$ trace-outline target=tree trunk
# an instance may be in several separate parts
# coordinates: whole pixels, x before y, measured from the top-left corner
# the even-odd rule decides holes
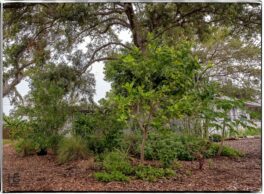
[[[142,144],[141,145],[140,160],[141,164],[143,164],[145,159],[144,156],[144,151],[145,145],[147,138],[147,129],[145,129],[141,132],[143,132]]]
[[[224,139],[225,133],[225,119],[223,122],[222,136],[220,146],[218,151],[217,156],[220,156],[222,152],[223,148]]]
[[[204,128],[204,138],[208,139],[208,119],[205,119],[205,124],[203,128]]]
[[[125,12],[127,16],[130,26],[130,31],[131,29],[133,41],[136,47],[137,47],[144,53],[146,49],[146,44],[145,46],[146,41],[146,37],[144,36],[148,33],[144,33],[144,31],[140,24],[140,23],[136,17],[133,7],[132,3],[124,3],[125,5]]]

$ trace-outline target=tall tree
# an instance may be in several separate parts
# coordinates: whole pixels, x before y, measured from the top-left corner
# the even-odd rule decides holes
[[[89,67],[96,62],[114,59],[110,53],[118,51],[121,48],[128,48],[133,45],[144,51],[149,40],[147,35],[150,31],[153,35],[153,39],[160,38],[162,41],[166,37],[174,37],[173,44],[177,44],[177,41],[181,39],[189,39],[197,42],[202,42],[215,35],[215,29],[221,27],[227,28],[228,32],[223,38],[229,37],[232,40],[241,37],[246,40],[252,39],[260,34],[261,19],[261,6],[258,4],[249,4],[235,3],[231,4],[203,3],[196,4],[194,3],[95,3],[55,4],[5,3],[4,8],[4,96],[17,94],[16,85],[20,83],[27,75],[27,70],[48,62],[52,62],[56,63],[64,61],[74,64],[81,74],[86,72]],[[128,44],[123,44],[118,35],[121,30],[126,30],[130,32],[132,36],[132,42]],[[237,50],[243,54],[243,43],[234,48],[228,47],[233,51]],[[201,59],[208,59],[208,56],[204,57],[205,48],[201,54]],[[88,48],[85,50],[78,47],[81,43]],[[255,60],[255,55],[250,55],[249,60]],[[202,45],[206,48],[210,48],[207,43]],[[221,57],[225,57],[221,53]]]

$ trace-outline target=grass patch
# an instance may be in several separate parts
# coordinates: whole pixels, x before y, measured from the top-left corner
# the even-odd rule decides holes
[[[58,146],[58,160],[60,164],[65,163],[69,161],[80,159],[85,159],[88,157],[89,153],[89,151],[87,147],[86,146],[85,142],[81,137],[77,136],[72,136],[74,137],[70,137],[62,139]]]

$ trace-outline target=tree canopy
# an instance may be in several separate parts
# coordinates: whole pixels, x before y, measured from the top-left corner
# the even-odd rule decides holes
[[[211,68],[208,75],[224,83],[227,79],[238,85],[237,82],[247,85],[258,89],[260,82],[260,45],[261,17],[261,6],[257,4],[237,3],[228,4],[208,3],[85,3],[39,4],[35,3],[4,3],[4,96],[13,96],[17,94],[16,86],[36,67],[46,63],[61,63],[73,65],[80,74],[86,74],[90,66],[96,62],[115,59],[112,54],[124,48],[129,49],[135,47],[143,51],[151,40],[147,37],[149,33],[153,34],[152,39],[173,44],[177,44],[182,39],[195,42],[197,46],[195,50],[200,60],[205,64],[210,61],[215,64],[215,68]],[[127,43],[121,42],[119,34],[123,30],[131,33],[132,41]],[[79,44],[85,45],[88,49],[80,49]]]

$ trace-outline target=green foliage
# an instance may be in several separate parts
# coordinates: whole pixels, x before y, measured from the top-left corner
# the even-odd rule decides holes
[[[128,158],[127,154],[120,151],[111,151],[113,152],[106,153],[103,160],[103,165],[104,169],[108,172],[113,172],[118,171],[126,175],[128,175],[132,173],[133,171],[133,169],[128,159]]]
[[[224,146],[222,152],[221,151],[221,156],[224,156],[234,158],[243,156],[243,153],[242,153],[235,149],[227,146]],[[206,157],[209,158],[217,156],[218,151],[220,147],[220,145],[216,143],[212,143],[210,147],[206,153],[205,154]]]
[[[242,155],[244,154],[235,149],[227,146],[224,146],[224,147],[221,154],[223,156],[234,158],[240,157],[244,156]]]
[[[19,139],[15,146],[16,152],[17,152],[23,156],[25,156],[32,155],[36,153],[36,146],[34,142],[30,139]]]
[[[71,109],[68,101],[65,97],[69,91],[73,86],[73,81],[77,78],[75,78],[71,68],[64,65],[57,65],[52,64],[48,65],[44,65],[42,68],[38,68],[33,70],[35,74],[31,74],[31,82],[30,86],[31,90],[25,99],[28,102],[19,106],[14,115],[25,116],[29,119],[26,123],[26,127],[23,138],[27,138],[34,142],[37,150],[46,150],[47,148],[51,148],[55,151],[58,143],[60,139],[59,131],[64,125],[68,118],[70,114]],[[42,69],[45,68],[45,71]]]
[[[133,172],[133,168],[129,162],[127,154],[120,151],[111,151],[113,152],[106,153],[103,158],[103,167],[105,171],[106,172],[101,172],[95,173],[95,175],[96,179],[102,181],[106,182],[113,181],[127,181],[130,179],[126,176],[129,175],[131,175]]]
[[[100,181],[104,182],[119,181],[125,181],[125,182],[129,180],[129,178],[121,172],[117,171],[114,171],[109,173],[107,172],[96,172],[95,174],[95,178]]]
[[[131,155],[135,156],[139,156],[139,148],[138,146],[140,145],[141,137],[140,131],[135,129],[134,131],[130,130],[125,130],[121,139],[121,141],[120,146],[122,150],[124,150]]]
[[[211,134],[213,135],[209,136],[210,141],[215,142],[220,142],[222,138],[222,136],[218,134]]]
[[[19,139],[16,143],[15,142],[17,149],[15,150],[19,153],[22,153],[22,155],[27,155],[27,153],[33,154],[40,151],[41,150],[45,150],[45,151],[49,148],[51,148],[55,154],[57,151],[58,144],[62,137],[62,136],[56,133],[48,133],[44,131],[37,130],[33,130],[29,128],[28,128],[23,132],[25,132]],[[26,151],[29,150],[31,151]]]
[[[82,136],[86,141],[88,148],[96,154],[101,153],[112,150],[119,147],[123,128],[123,123],[118,121],[114,112],[110,109],[100,106],[102,107],[94,107],[89,114],[77,114],[74,121],[73,126],[73,130],[74,134]]]
[[[261,135],[261,129],[259,128],[251,128],[249,127],[245,129],[245,131],[240,132],[239,135],[248,136],[254,136]]]
[[[156,168],[149,166],[138,166],[135,171],[135,174],[137,178],[148,181],[155,181],[160,178],[164,177],[168,177],[173,176],[175,175],[175,171],[171,170],[173,169],[165,168],[166,169],[160,168]]]
[[[59,146],[59,144],[62,140],[63,139],[63,135],[60,135],[56,133],[53,134],[48,137],[48,148],[51,148],[54,153],[57,154]]]
[[[177,170],[181,168],[182,168],[182,164],[179,162],[181,161],[175,160],[172,162],[172,166],[171,166],[173,170]]]
[[[256,97],[257,93],[256,89],[253,88],[246,85],[243,87],[239,87],[235,85],[230,81],[227,82],[227,83],[220,88],[220,91],[226,96],[234,98],[241,99],[249,101],[255,100],[253,99]],[[232,67],[229,68],[232,69]]]
[[[202,151],[203,147],[208,143],[204,140],[196,137],[179,135],[172,131],[164,130],[162,131],[154,131],[150,132],[148,138],[145,149],[146,158],[151,160],[153,159],[162,161],[164,167],[166,167],[170,166],[175,159],[182,160],[194,160],[195,158],[194,154]]]
[[[24,138],[28,132],[28,131],[30,127],[29,123],[27,121],[20,119],[22,118],[16,117],[11,117],[5,116],[3,117],[4,121],[4,128],[6,128],[10,130],[10,137],[13,141],[14,140],[21,138]]]
[[[195,79],[201,67],[197,58],[192,55],[191,46],[188,42],[181,42],[174,47],[170,47],[164,44],[159,45],[157,42],[151,42],[147,47],[144,53],[135,47],[132,51],[126,51],[118,56],[119,58],[106,64],[105,69],[106,79],[112,82],[112,92],[108,96],[110,101],[114,101],[117,105],[117,111],[119,111],[119,120],[126,122],[128,126],[138,126],[142,133],[141,153],[140,154],[141,160],[144,160],[144,147],[147,137],[149,127],[159,128],[167,124],[170,118],[178,118],[191,111],[192,104],[185,101],[191,102],[187,95],[190,90],[195,87]],[[165,167],[176,157],[171,154],[165,154],[167,148],[159,151],[163,157]],[[164,146],[167,143],[163,142]]]
[[[89,154],[89,150],[87,148],[85,144],[85,142],[81,137],[77,136],[72,136],[74,137],[66,137],[60,141],[62,142],[59,143],[58,152],[58,159],[59,163],[64,163],[73,160],[81,159],[85,159],[87,158]]]

